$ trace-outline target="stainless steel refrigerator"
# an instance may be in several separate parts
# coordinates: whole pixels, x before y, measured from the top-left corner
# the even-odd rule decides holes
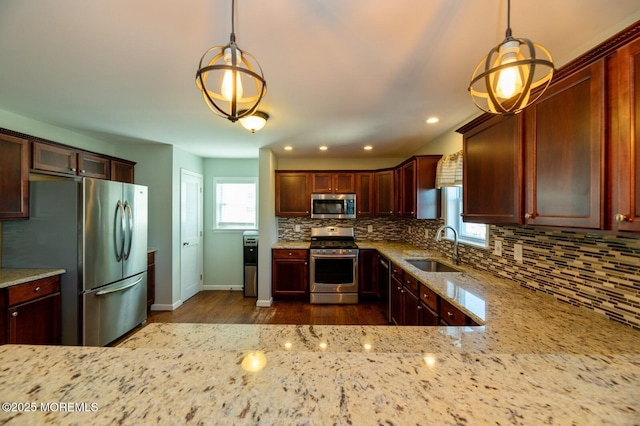
[[[2,239],[3,243],[2,264],[4,268],[64,268],[67,272],[61,276],[62,328],[62,343],[68,345],[103,346],[118,338],[146,320],[147,254],[147,187],[95,179],[84,178],[80,180],[48,181],[30,181],[30,220],[4,222]]]

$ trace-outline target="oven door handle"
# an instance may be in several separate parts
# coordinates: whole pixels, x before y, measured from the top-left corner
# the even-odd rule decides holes
[[[357,258],[357,254],[340,255],[326,254],[310,254],[311,258],[316,258],[329,259],[333,258],[334,259],[353,259]]]

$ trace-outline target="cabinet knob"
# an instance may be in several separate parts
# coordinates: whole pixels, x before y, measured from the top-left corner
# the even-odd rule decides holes
[[[397,288],[397,290],[402,291],[402,289],[399,285]]]
[[[86,173],[86,170],[82,169],[81,172],[82,174]]]
[[[447,312],[447,314],[449,317],[453,317],[454,316],[453,313],[449,312],[448,310]]]
[[[16,311],[15,310],[12,314],[13,318],[14,317],[18,316],[18,312]]]
[[[614,218],[617,223],[622,223],[626,221],[628,221],[628,217],[626,215],[619,213],[615,215]]]
[[[406,292],[405,291],[403,288],[401,291],[400,289],[401,293],[402,293]]]
[[[525,213],[524,217],[526,218],[524,219],[530,219],[535,217],[535,214],[531,213]]]
[[[34,289],[35,292],[39,292],[41,290],[41,286],[40,288],[39,286]]]
[[[288,255],[291,256],[292,256],[292,252],[289,252]]]
[[[422,307],[419,305],[417,309],[420,310],[422,310]]]
[[[74,168],[70,168],[70,171],[75,172],[76,172],[76,169]]]
[[[411,280],[406,280],[407,285],[408,284],[411,284]]]
[[[423,293],[423,297],[427,299],[429,298],[429,295],[425,293],[424,295]]]

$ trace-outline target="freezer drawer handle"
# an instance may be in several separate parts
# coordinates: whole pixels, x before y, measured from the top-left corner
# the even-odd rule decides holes
[[[140,277],[139,279],[132,283],[120,288],[110,290],[100,291],[96,292],[96,296],[101,296],[122,291],[134,286],[140,282],[142,281],[143,277]]]

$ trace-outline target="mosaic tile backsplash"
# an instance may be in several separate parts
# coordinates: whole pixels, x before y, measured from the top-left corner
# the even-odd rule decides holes
[[[459,247],[460,261],[499,277],[514,281],[526,288],[551,294],[559,300],[600,313],[615,321],[640,329],[640,238],[612,236],[578,231],[574,232],[532,228],[491,226],[489,248],[484,249],[462,244]],[[380,218],[366,218],[342,221],[295,218],[278,218],[278,229],[279,241],[309,241],[311,227],[335,225],[355,227],[356,240],[381,241],[405,241],[423,249],[440,251],[447,256],[451,254],[452,243],[448,241],[434,242],[435,232],[444,222],[437,220],[427,220]],[[523,262],[514,261],[514,244],[522,244]],[[502,257],[494,253],[494,243],[497,239],[502,242]],[[296,225],[300,225],[300,232],[295,232]]]

